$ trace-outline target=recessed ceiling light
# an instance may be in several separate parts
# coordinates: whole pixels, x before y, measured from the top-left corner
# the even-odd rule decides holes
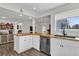
[[[4,19],[7,18],[3,16],[2,18]]]
[[[33,9],[34,10],[36,10],[35,6]]]
[[[21,13],[19,16],[23,16]]]

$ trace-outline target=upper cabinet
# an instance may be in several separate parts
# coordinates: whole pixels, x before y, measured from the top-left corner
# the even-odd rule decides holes
[[[50,20],[50,15],[48,16],[41,17],[36,19],[36,32],[40,32],[40,34],[43,30],[41,29],[45,28],[45,30],[46,34],[49,30]]]
[[[13,29],[13,24],[11,23],[12,24],[8,23],[0,23],[0,29]]]
[[[30,26],[32,26],[32,19],[27,19],[23,22],[20,23],[22,23],[21,30],[22,28],[22,33],[30,33]]]

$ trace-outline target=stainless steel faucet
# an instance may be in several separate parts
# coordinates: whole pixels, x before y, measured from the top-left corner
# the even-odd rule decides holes
[[[67,35],[65,29],[65,27],[63,27],[63,32],[62,33],[65,38]]]

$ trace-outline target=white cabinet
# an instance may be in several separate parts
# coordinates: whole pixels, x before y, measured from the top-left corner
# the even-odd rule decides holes
[[[73,56],[74,52],[73,54],[74,49],[72,48],[75,48],[71,45],[71,41],[69,44],[67,41],[67,40],[62,40],[62,43],[63,47],[61,47],[62,53],[61,51],[61,56]],[[70,40],[68,40],[68,41],[69,41]]]
[[[34,36],[29,35],[31,36],[16,36],[15,34],[14,39],[14,50],[19,53],[20,53],[27,50],[31,48],[36,48],[34,49],[40,50],[40,36],[32,35]]]
[[[24,46],[27,45],[26,37],[24,36],[19,36],[19,53],[25,51],[26,47]]]
[[[32,48],[32,36],[25,36],[26,40],[25,41],[26,45],[24,46],[28,49]]]
[[[53,38],[51,40],[51,55],[54,56],[74,56],[76,54],[75,51],[76,49],[73,43],[70,43],[73,41],[59,39]]]
[[[63,43],[64,47],[63,47],[66,53],[63,53],[67,56],[79,56],[79,43],[75,41],[63,40]]]
[[[74,51],[74,56],[79,56],[79,47],[76,47]]]
[[[56,55],[60,55],[61,53],[61,52],[60,49],[61,51],[60,45],[61,41],[59,40],[61,39],[51,38],[50,43],[50,52],[52,56]]]
[[[32,48],[32,41],[31,36],[15,36],[14,43],[14,50],[19,53],[20,53],[29,49]]]
[[[33,48],[38,49],[36,50],[40,50],[40,36],[33,36],[32,40],[33,38]]]
[[[64,40],[53,38],[51,40],[51,55],[54,56],[79,56],[79,43],[75,41],[68,40]]]
[[[20,52],[26,51],[27,50],[31,48],[32,48],[32,41],[31,36],[24,36],[20,37],[20,42],[19,47],[20,45]]]
[[[15,35],[14,36],[14,49],[15,51],[19,51],[19,37]]]

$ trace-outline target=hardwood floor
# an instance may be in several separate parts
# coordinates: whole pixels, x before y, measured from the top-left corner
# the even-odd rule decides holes
[[[7,43],[9,44],[0,45],[0,56],[49,56],[35,49],[33,49],[33,48],[28,50],[24,52],[19,54],[14,51],[13,48],[13,43]]]

